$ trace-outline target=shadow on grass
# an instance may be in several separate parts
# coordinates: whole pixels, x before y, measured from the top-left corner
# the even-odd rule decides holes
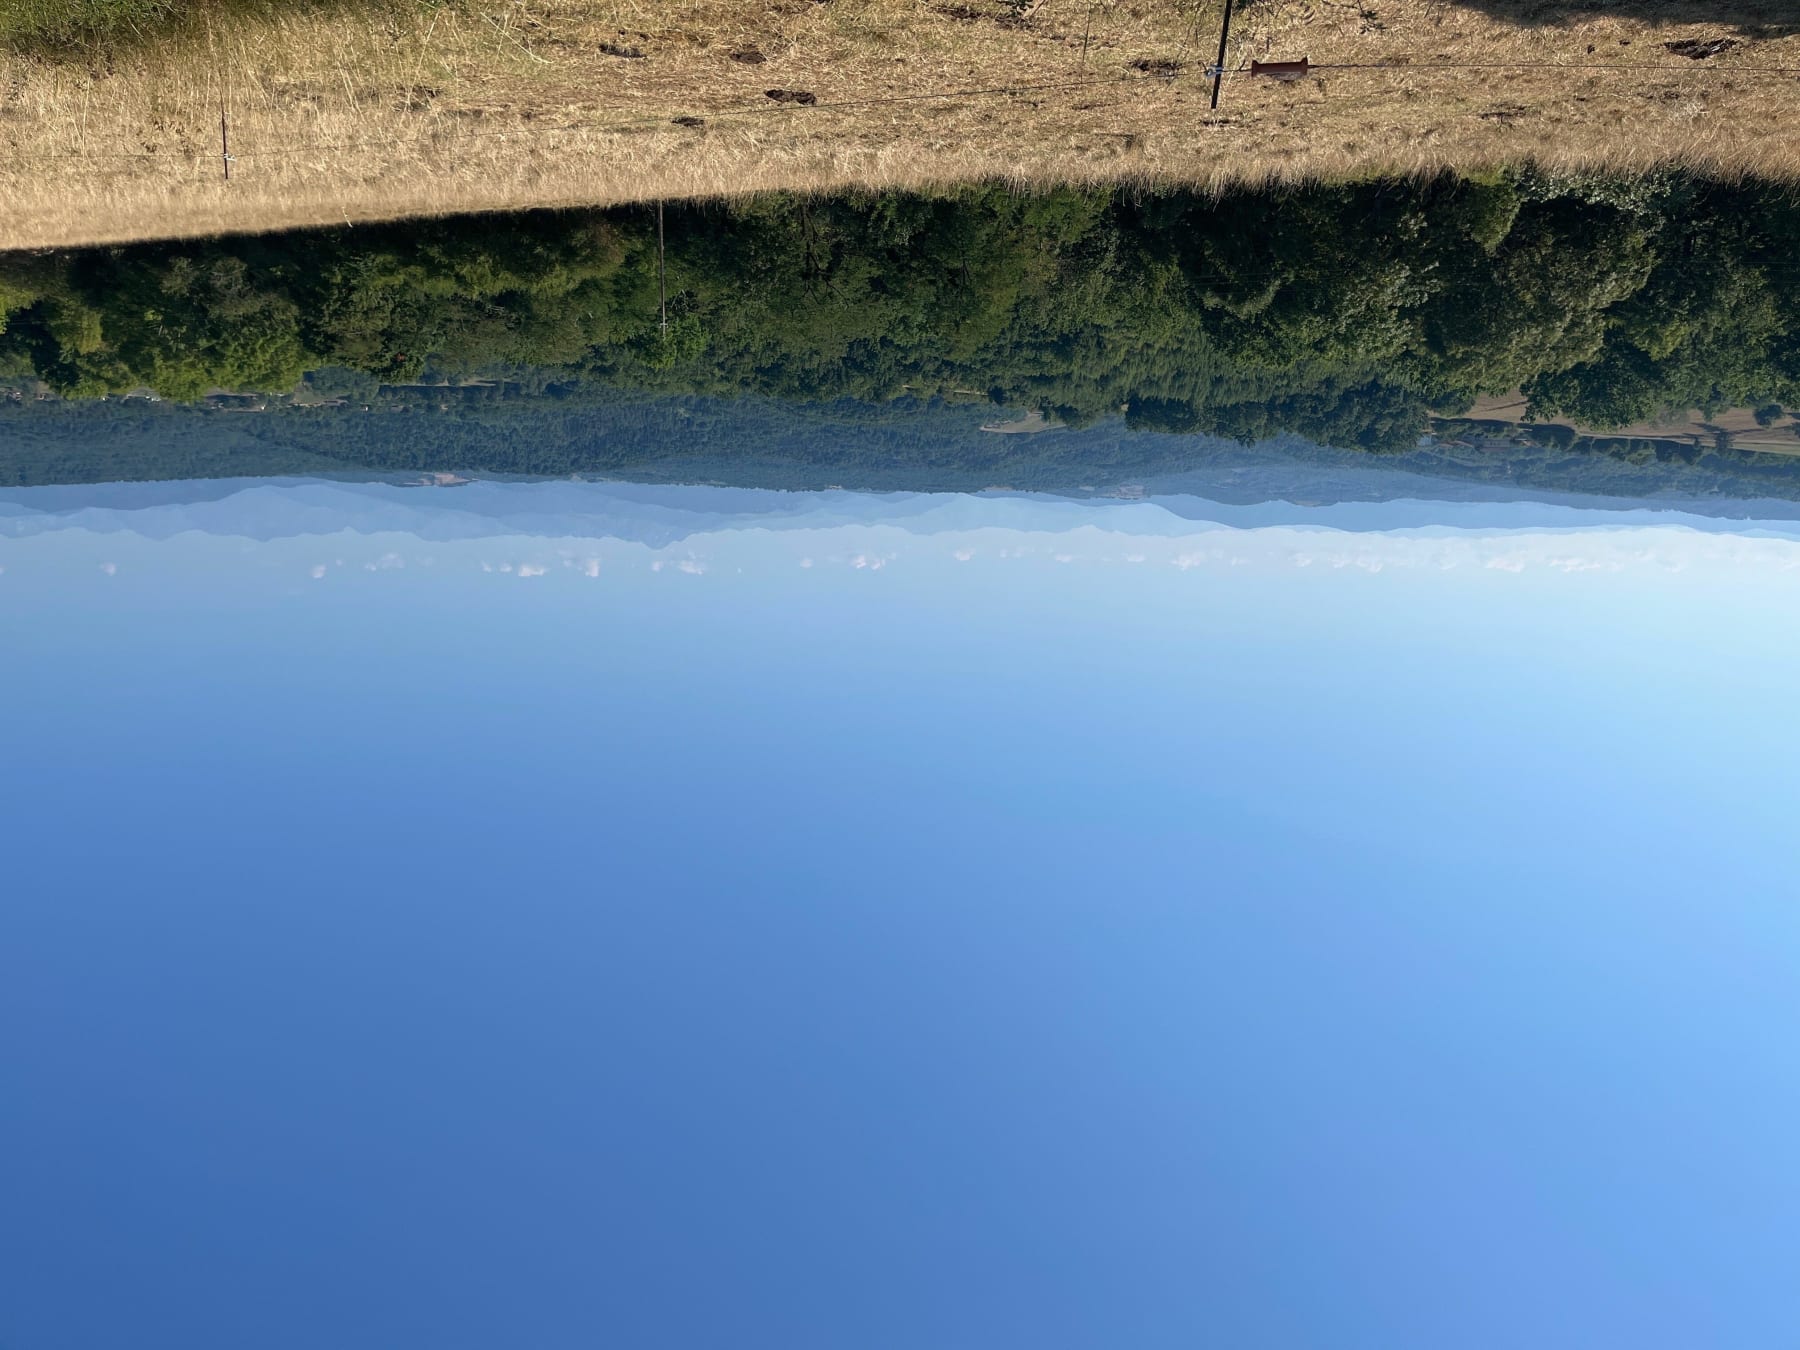
[[[204,31],[210,22],[324,11],[387,11],[406,6],[434,7],[441,0],[0,0],[0,48],[53,59],[80,59]]]
[[[388,11],[400,8],[434,8],[456,0],[0,0],[0,47],[50,58],[80,58],[204,30],[209,21],[313,11]],[[1800,33],[1800,0],[1450,0],[1451,7],[1479,12],[1499,22],[1526,28],[1554,28],[1603,15],[1666,26],[1704,24],[1735,45]],[[1367,24],[1382,25],[1382,0],[1355,0]],[[1705,60],[1722,53],[1703,48],[1673,53]],[[1005,0],[1012,6],[1025,0]]]
[[[1602,17],[1616,17],[1660,26],[1705,25],[1741,42],[1780,37],[1800,32],[1800,0],[1453,0],[1455,7],[1473,10],[1501,22],[1529,28],[1550,28]],[[1379,0],[1364,0],[1364,8],[1379,9]]]

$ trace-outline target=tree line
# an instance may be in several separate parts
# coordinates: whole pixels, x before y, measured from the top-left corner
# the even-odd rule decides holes
[[[1210,194],[1089,189],[1026,194],[979,186],[930,195],[771,196],[737,204],[671,206],[666,212],[667,309],[661,305],[655,213],[641,208],[539,213],[0,257],[0,373],[34,377],[69,399],[148,390],[177,401],[219,390],[289,391],[307,380],[374,385],[497,374],[543,388],[595,385],[657,393],[862,402],[978,396],[1078,426],[1121,413],[1132,428],[1257,440],[1288,431],[1327,445],[1391,452],[1414,444],[1432,414],[1462,414],[1482,395],[1524,389],[1534,414],[1614,428],[1672,409],[1800,404],[1800,206],[1791,187],[1667,174],[1645,178],[1555,175],[1525,169],[1478,178],[1451,176]]]

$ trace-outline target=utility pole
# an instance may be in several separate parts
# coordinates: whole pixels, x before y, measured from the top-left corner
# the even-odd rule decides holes
[[[224,181],[229,184],[230,178],[230,165],[232,161],[232,157],[229,151],[227,117],[225,103],[221,95],[220,113],[221,155]]]

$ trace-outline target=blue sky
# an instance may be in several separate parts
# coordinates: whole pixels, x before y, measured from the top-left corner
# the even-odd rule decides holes
[[[202,516],[62,515],[0,537],[7,893],[0,915],[0,1342],[10,1347],[704,1346],[1767,1347],[1795,1336],[1790,1253],[1800,1248],[1800,1049],[1787,770],[1800,737],[1786,712],[1800,546],[1780,535],[1548,515],[1521,529],[1227,528],[1143,504],[874,500],[770,504],[682,495],[561,499],[553,528],[437,519],[439,495],[376,490],[355,533],[345,507],[280,486]]]

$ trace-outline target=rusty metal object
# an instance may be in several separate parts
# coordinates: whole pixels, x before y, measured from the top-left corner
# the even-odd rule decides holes
[[[1260,76],[1283,81],[1295,81],[1307,78],[1311,69],[1308,58],[1303,57],[1297,60],[1279,61],[1260,61],[1252,60],[1250,64],[1250,74],[1254,77]]]

